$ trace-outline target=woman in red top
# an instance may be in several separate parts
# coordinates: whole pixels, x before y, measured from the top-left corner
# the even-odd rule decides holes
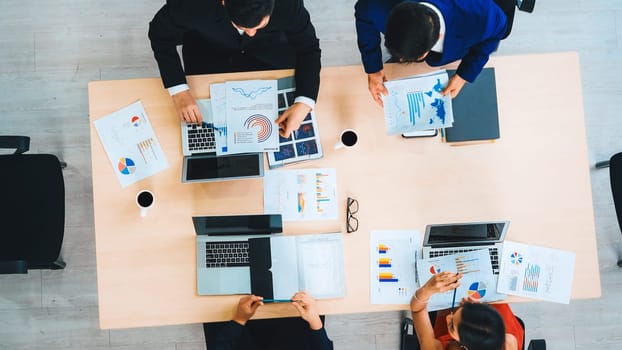
[[[473,300],[463,299],[462,305],[452,312],[448,311],[439,312],[433,328],[428,316],[427,303],[432,295],[455,289],[459,286],[462,275],[449,272],[443,272],[435,275],[416,291],[410,303],[415,330],[422,350],[521,350],[524,332],[507,304],[500,304],[490,305],[474,302]]]

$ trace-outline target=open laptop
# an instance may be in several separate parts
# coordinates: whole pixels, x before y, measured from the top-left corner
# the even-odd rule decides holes
[[[247,294],[251,292],[250,274],[248,248],[248,242],[249,238],[268,237],[282,232],[282,215],[274,215],[245,215],[223,216],[207,216],[193,217],[193,222],[196,234],[197,276],[197,291],[199,295],[216,295]]]
[[[204,122],[200,124],[191,124],[181,121],[181,128],[182,152],[184,156],[182,170],[182,183],[210,182],[262,177],[264,172],[263,153],[250,153],[216,156],[216,145],[213,124]],[[198,100],[202,113],[207,120],[213,120],[210,116],[212,112],[209,100]]]
[[[509,225],[509,221],[495,221],[491,222],[454,223],[448,224],[437,224],[427,225],[423,245],[423,259],[481,249],[488,248],[490,255],[494,275],[499,275],[499,256],[502,252],[502,247]]]

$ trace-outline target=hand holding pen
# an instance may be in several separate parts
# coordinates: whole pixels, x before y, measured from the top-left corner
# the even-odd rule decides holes
[[[311,329],[316,330],[322,329],[323,325],[318,312],[317,307],[316,300],[309,295],[305,292],[302,291],[295,294],[292,298],[292,304],[298,311],[303,319],[308,322]]]

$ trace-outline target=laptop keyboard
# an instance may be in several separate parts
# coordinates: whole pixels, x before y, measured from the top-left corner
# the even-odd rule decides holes
[[[430,258],[442,256],[450,255],[463,252],[467,252],[477,250],[483,248],[452,248],[450,249],[443,249],[445,250],[437,249],[432,250],[428,253]],[[490,255],[493,274],[498,275],[499,273],[499,264],[498,249],[495,247],[490,247],[489,250]]]
[[[247,241],[224,241],[222,242],[206,242],[206,267],[210,268],[221,267],[249,266],[248,249],[249,245]]]
[[[204,123],[202,124],[186,124],[186,130],[188,138],[188,147],[191,152],[203,152],[201,151],[210,152],[214,152],[216,148],[214,130],[211,124]]]

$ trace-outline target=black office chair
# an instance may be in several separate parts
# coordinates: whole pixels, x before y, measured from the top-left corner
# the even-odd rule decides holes
[[[401,335],[400,350],[420,350],[420,346],[418,342],[417,336],[414,331],[413,322],[411,318],[405,317],[401,324]],[[545,340],[541,339],[534,339],[529,342],[528,350],[546,350],[546,344]],[[430,312],[429,315],[432,324],[434,324],[436,317],[436,312]],[[515,316],[524,331],[525,327],[524,322],[519,317]],[[525,343],[525,339],[523,335],[523,348],[520,350],[524,350]],[[412,329],[412,335],[410,332]]]
[[[29,150],[30,138],[23,136],[0,136],[0,149],[16,149],[13,154],[0,155],[0,274],[26,273],[28,269],[63,269],[66,264],[59,258],[64,234],[65,204],[64,182],[61,168],[67,165],[52,154],[22,154]]]
[[[506,16],[508,25],[503,39],[507,38],[511,32],[513,26],[513,22],[515,15],[516,8],[529,13],[533,12],[535,5],[535,0],[493,0],[499,6]]]
[[[612,194],[618,222],[618,223],[622,232],[622,152],[615,154],[607,161],[602,161],[595,164],[595,168],[605,168],[609,167],[610,173],[610,181],[612,192]],[[622,258],[617,263],[618,267],[622,267]]]

